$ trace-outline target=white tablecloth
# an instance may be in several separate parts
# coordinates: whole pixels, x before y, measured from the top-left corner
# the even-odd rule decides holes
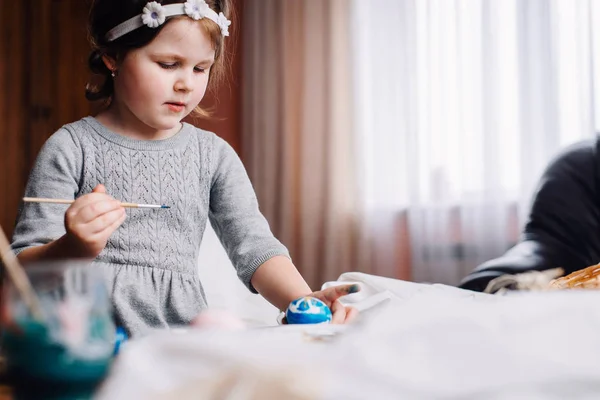
[[[346,297],[345,302],[362,309],[362,319],[349,327],[321,326],[294,326],[255,328],[242,331],[206,330],[190,330],[182,333],[160,332],[129,344],[125,347],[99,399],[269,399],[421,399],[557,399],[572,398],[598,399],[600,393],[600,292],[556,292],[530,293],[501,297],[473,293],[442,285],[424,285],[349,272],[327,286],[349,282],[360,282],[364,291]]]

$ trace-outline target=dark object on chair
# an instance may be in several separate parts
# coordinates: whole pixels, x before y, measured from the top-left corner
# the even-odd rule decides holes
[[[550,163],[542,177],[532,203],[529,217],[519,243],[502,256],[484,263],[463,279],[459,287],[476,291],[483,291],[490,280],[504,274],[512,274],[534,270],[545,270],[562,266],[566,274],[600,263],[600,136],[594,140],[585,141],[569,147]]]

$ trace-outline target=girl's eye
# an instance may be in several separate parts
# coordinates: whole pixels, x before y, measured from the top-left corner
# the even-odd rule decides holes
[[[195,72],[204,73],[206,69],[201,67],[196,67],[194,68]]]
[[[177,67],[177,63],[166,63],[158,62],[161,68],[166,69],[173,69]]]

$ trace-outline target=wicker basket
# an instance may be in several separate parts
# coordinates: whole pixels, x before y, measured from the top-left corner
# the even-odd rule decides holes
[[[557,289],[600,289],[600,264],[592,266],[576,271],[566,276],[555,279],[549,283],[550,288]]]

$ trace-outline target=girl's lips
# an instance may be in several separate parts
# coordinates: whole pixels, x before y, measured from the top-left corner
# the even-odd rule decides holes
[[[166,104],[171,111],[176,112],[180,112],[184,110],[185,108],[185,104],[181,103],[166,103]]]

